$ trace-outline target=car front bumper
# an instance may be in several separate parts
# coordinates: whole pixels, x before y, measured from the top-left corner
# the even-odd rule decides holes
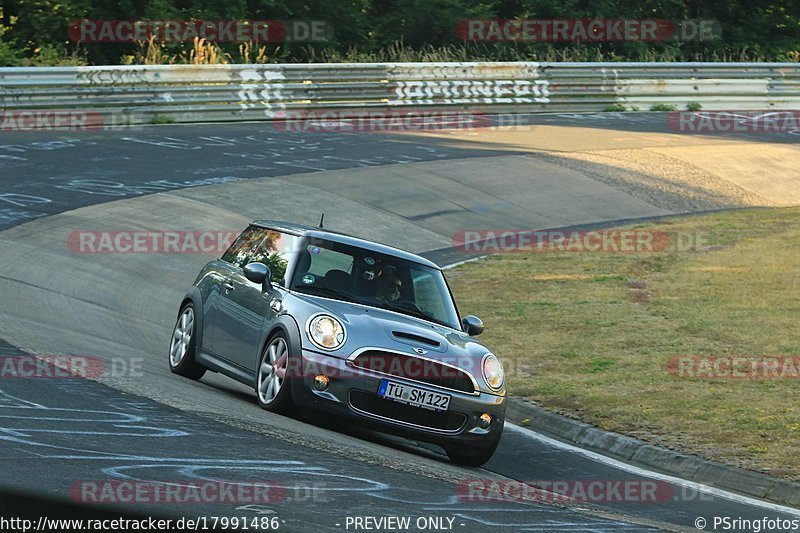
[[[475,449],[487,447],[494,443],[502,432],[505,417],[506,397],[482,392],[474,394],[447,389],[391,375],[387,375],[355,367],[346,360],[311,351],[302,350],[302,371],[296,374],[292,387],[293,395],[296,404],[312,410],[347,416],[363,425],[382,431],[444,446],[456,445]],[[427,409],[403,404],[377,396],[382,378],[451,396],[448,410],[444,412],[433,412]],[[329,379],[327,389],[320,391],[314,388],[314,376],[324,374]],[[492,423],[485,429],[480,427],[479,418],[484,412],[492,415]]]

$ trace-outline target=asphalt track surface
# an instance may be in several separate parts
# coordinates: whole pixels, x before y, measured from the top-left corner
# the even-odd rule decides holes
[[[70,254],[59,231],[117,228],[127,219],[156,219],[155,225],[217,217],[222,227],[237,228],[259,210],[251,205],[236,212],[242,201],[234,194],[266,187],[274,195],[263,198],[264,211],[303,222],[323,208],[334,227],[422,252],[447,249],[449,231],[471,221],[488,220],[485,224],[527,224],[530,229],[669,214],[664,208],[648,206],[565,173],[532,192],[537,197],[562,194],[566,203],[579,185],[609,201],[606,212],[583,204],[514,218],[517,189],[444,204],[418,212],[395,212],[383,205],[386,196],[410,195],[417,184],[399,179],[414,170],[447,167],[457,176],[493,159],[524,155],[515,146],[484,146],[479,136],[469,141],[392,134],[285,132],[265,123],[150,127],[93,133],[4,133],[0,141],[0,227],[3,306],[0,336],[13,343],[0,344],[0,355],[19,355],[16,344],[33,353],[94,354],[105,359],[143,365],[140,372],[99,382],[74,379],[4,379],[0,385],[0,460],[3,466],[2,487],[65,500],[77,482],[102,480],[274,482],[286,489],[268,504],[120,504],[114,510],[170,517],[279,517],[284,530],[346,531],[348,516],[452,517],[455,531],[629,531],[659,529],[694,530],[697,517],[798,519],[800,512],[623,467],[515,427],[508,427],[495,457],[482,470],[452,466],[438,449],[332,422],[313,424],[260,411],[251,390],[213,374],[196,383],[169,374],[166,364],[166,348],[180,296],[208,257],[151,255],[133,258]],[[659,502],[597,501],[565,505],[539,501],[482,502],[459,499],[458,485],[473,479],[520,480],[659,481]],[[668,132],[661,115],[601,116],[544,115],[524,118],[530,124],[584,127],[643,135]],[[795,144],[797,136],[750,134],[739,139]],[[343,210],[361,205],[370,215],[365,220]],[[147,308],[147,300],[158,300],[157,312]],[[449,184],[455,197],[459,188],[475,184]],[[162,298],[157,287],[171,287]],[[412,227],[418,234],[401,236]],[[377,181],[346,182],[371,177]]]

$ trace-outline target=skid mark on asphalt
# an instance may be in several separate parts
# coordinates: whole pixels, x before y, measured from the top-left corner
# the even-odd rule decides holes
[[[333,524],[347,516],[368,515],[445,516],[454,517],[459,531],[477,531],[490,527],[512,531],[549,529],[592,531],[614,530],[637,531],[641,526],[618,520],[589,516],[536,502],[505,502],[490,505],[462,501],[456,493],[456,485],[445,483],[438,487],[406,482],[399,483],[376,479],[371,466],[355,461],[333,467],[306,460],[304,456],[316,457],[313,451],[282,448],[251,434],[231,439],[223,449],[230,457],[211,456],[201,447],[184,455],[185,438],[205,441],[212,430],[206,420],[198,433],[184,429],[193,423],[182,413],[165,413],[161,407],[135,398],[114,398],[100,385],[76,379],[50,380],[42,385],[60,392],[55,397],[67,397],[78,392],[82,402],[90,402],[92,409],[73,406],[53,407],[26,400],[0,389],[0,440],[47,463],[63,465],[82,478],[119,482],[130,481],[188,487],[201,482],[244,484],[273,483],[288,495],[284,501],[260,505],[227,502],[179,507],[181,512],[197,512],[230,515],[278,514],[289,525],[293,523],[304,529],[314,523],[316,529],[339,529]],[[260,442],[271,457],[262,459],[241,459],[256,448],[248,441]],[[71,487],[76,483],[74,474],[64,474],[61,483]],[[154,508],[164,510],[171,507],[154,504]],[[42,397],[42,391],[31,390],[31,394]],[[514,512],[514,520],[508,520],[507,512]],[[162,456],[150,450],[163,450]],[[136,453],[144,448],[150,453]]]

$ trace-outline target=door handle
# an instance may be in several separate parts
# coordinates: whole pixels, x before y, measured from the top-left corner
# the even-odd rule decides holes
[[[223,287],[227,290],[225,291],[231,291],[235,289],[235,287],[233,284],[229,283],[225,283]]]

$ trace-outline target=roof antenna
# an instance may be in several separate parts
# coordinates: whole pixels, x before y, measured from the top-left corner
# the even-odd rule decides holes
[[[320,221],[318,226],[320,230],[321,229],[325,229],[323,227],[324,216],[324,213],[322,213]]]

